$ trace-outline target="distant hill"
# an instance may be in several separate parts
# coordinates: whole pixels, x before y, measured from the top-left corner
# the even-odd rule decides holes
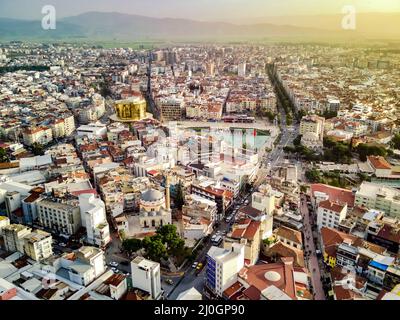
[[[57,30],[43,30],[40,21],[32,21],[20,20],[4,18],[0,18],[0,40],[20,40],[41,38],[46,39],[63,39],[67,37],[72,37],[72,38],[84,36],[85,32],[80,26],[71,24],[67,22],[60,21],[57,25]]]
[[[400,13],[356,13],[356,32],[367,37],[376,37],[396,39],[400,39]],[[326,15],[310,15],[288,16],[280,16],[260,17],[242,21],[242,23],[248,24],[261,23],[268,23],[276,25],[285,25],[289,24],[293,26],[311,28],[317,28],[322,30],[341,31],[341,23],[344,16],[343,14],[334,14]]]
[[[300,24],[299,19],[282,19],[272,22],[242,25],[222,22],[205,22],[183,19],[161,18],[153,18],[144,16],[115,13],[90,12],[79,15],[62,19],[57,22],[57,30],[42,30],[40,21],[31,21],[0,18],[0,40],[47,39],[70,39],[77,38],[95,40],[127,40],[131,41],[142,40],[257,40],[280,38],[279,39],[315,40],[322,39],[327,40],[357,38],[363,38],[364,34],[356,32],[330,28],[306,25],[294,26],[294,22]]]

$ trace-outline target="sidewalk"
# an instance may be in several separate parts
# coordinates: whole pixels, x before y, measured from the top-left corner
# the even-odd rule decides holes
[[[311,254],[307,260],[309,270],[311,274],[313,288],[314,290],[314,300],[326,300],[325,294],[321,280],[321,274],[315,246],[313,239],[313,235],[310,218],[309,211],[307,207],[307,204],[302,202],[301,207],[301,211],[304,218],[304,231],[305,246],[306,246],[305,250],[310,250]]]

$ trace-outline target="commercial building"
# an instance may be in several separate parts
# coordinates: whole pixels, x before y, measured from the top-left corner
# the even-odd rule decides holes
[[[125,100],[119,100],[115,102],[116,120],[129,121],[138,121],[142,120],[146,118],[146,105],[147,107],[146,100],[142,97],[132,97]]]

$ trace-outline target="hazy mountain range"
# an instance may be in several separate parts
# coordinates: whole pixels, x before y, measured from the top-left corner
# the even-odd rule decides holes
[[[184,19],[162,18],[155,18],[117,13],[88,12],[80,15],[61,19],[57,21],[57,30],[42,30],[40,21],[32,21],[0,18],[0,40],[49,39],[71,39],[76,38],[92,40],[128,40],[132,41],[141,40],[220,40],[225,39],[234,40],[278,38],[289,38],[316,39],[359,38],[374,37],[400,39],[400,14],[361,14],[357,16],[357,31],[345,31],[340,28],[342,16],[338,15],[324,16],[269,17],[254,19],[253,23],[241,24],[218,22],[204,22]]]

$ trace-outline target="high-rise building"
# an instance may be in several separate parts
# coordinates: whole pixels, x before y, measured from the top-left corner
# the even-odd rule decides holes
[[[246,63],[240,63],[238,66],[238,76],[241,77],[245,77],[246,75]]]
[[[32,229],[23,225],[17,224],[12,224],[3,228],[3,233],[5,249],[10,252],[14,252],[18,251],[22,253],[24,252],[24,242],[23,238],[27,235],[29,235],[32,231]]]
[[[239,272],[244,266],[244,247],[242,244],[234,243],[230,250],[213,246],[210,249],[207,254],[207,262],[206,285],[215,295],[222,297],[223,292],[237,281]]]
[[[156,98],[156,104],[158,105],[161,112],[161,116],[164,121],[174,121],[181,120],[184,115],[185,106],[184,99],[179,97],[164,97],[160,98]]]
[[[215,63],[213,62],[208,62],[206,65],[206,72],[208,76],[214,77],[215,75]]]
[[[82,225],[82,226],[86,228],[87,236],[87,242],[91,244],[103,247],[111,241],[109,229],[109,225],[107,221],[106,216],[105,204],[100,198],[96,198],[94,194],[80,194],[79,197],[79,203]]]
[[[394,188],[384,186],[377,183],[363,182],[360,186],[358,190],[355,195],[355,204],[359,206],[364,206],[368,208],[380,210],[384,212],[388,215],[394,218],[400,218],[400,191]]]
[[[315,134],[317,138],[321,141],[323,140],[324,127],[325,119],[321,117],[314,115],[310,115],[312,116],[306,116],[301,119],[300,128],[300,134],[303,135],[310,133]]]
[[[48,228],[53,231],[65,234],[66,235],[72,235],[76,233],[81,226],[81,222],[80,211],[79,207],[69,204],[56,201],[48,200],[42,200],[37,205],[37,211],[39,222],[42,226]]]
[[[160,268],[160,264],[146,259],[142,257],[138,256],[131,263],[132,286],[136,288],[140,289],[150,294],[153,299],[160,299],[162,293],[161,286]]]

